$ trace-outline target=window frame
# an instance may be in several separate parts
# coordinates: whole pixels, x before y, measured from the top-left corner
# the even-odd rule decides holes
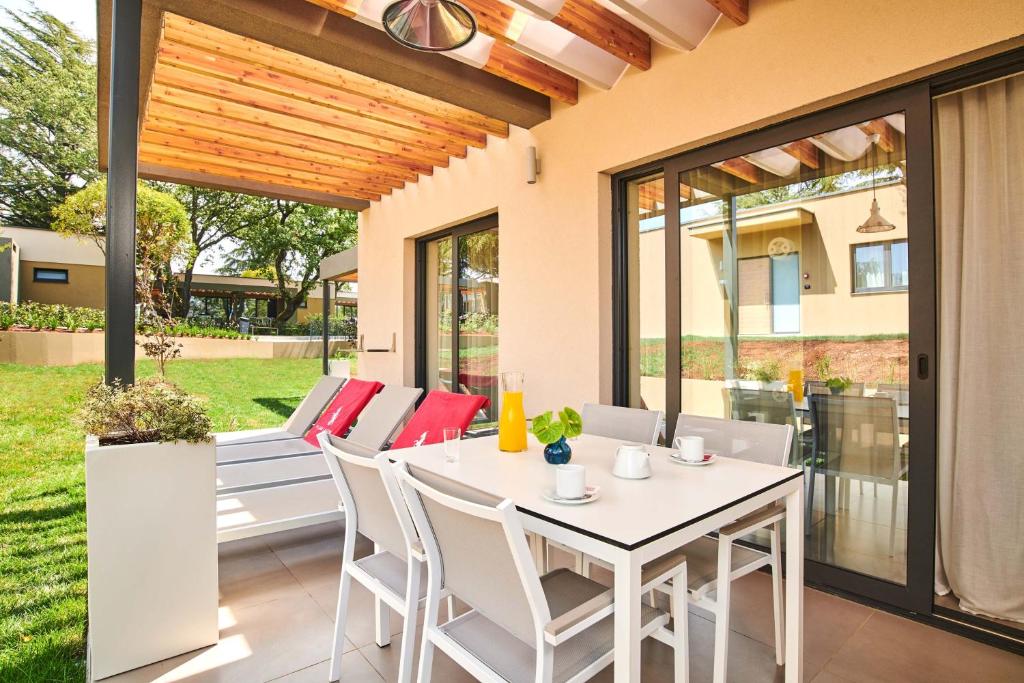
[[[58,284],[66,285],[70,284],[69,270],[65,268],[33,267],[33,283]],[[42,278],[39,276],[40,272],[57,273],[63,274],[63,279],[54,279]]]
[[[909,291],[909,284],[903,285],[893,285],[892,254],[893,245],[900,244],[909,245],[909,239],[904,237],[894,239],[855,243],[850,245],[850,293],[855,296],[906,292]],[[856,257],[858,248],[875,247],[880,245],[883,249],[883,274],[885,282],[882,287],[873,287],[857,288]]]

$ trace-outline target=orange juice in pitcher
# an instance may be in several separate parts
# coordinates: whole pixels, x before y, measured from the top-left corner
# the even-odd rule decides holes
[[[803,384],[803,371],[800,369],[795,369],[790,371],[788,376],[790,388],[793,395],[793,399],[795,403],[801,403],[804,397]]]
[[[501,374],[502,396],[498,427],[498,436],[499,450],[507,452],[519,452],[527,450],[527,437],[526,420],[523,403],[524,372],[506,372]]]

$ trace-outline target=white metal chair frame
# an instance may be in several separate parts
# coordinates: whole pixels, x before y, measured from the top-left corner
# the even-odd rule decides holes
[[[342,507],[346,512],[346,530],[343,549],[339,592],[332,645],[329,681],[340,681],[348,603],[353,578],[375,595],[375,643],[382,648],[390,643],[390,626],[385,604],[403,616],[404,623],[398,682],[411,683],[413,650],[416,642],[417,612],[426,598],[420,594],[421,572],[425,558],[420,547],[409,512],[399,491],[386,454],[379,453],[374,456],[350,454],[334,446],[326,433],[321,433],[318,439],[342,500]],[[359,566],[354,557],[359,514],[353,494],[339,464],[338,459],[355,466],[376,470],[380,475],[406,541],[406,585],[404,594],[398,594],[382,581]],[[362,561],[390,554],[375,544],[375,553]],[[449,601],[449,617],[452,606]]]
[[[443,559],[420,495],[459,512],[501,524],[533,615],[536,664],[534,680],[538,683],[552,683],[555,648],[611,615],[614,610],[613,591],[609,589],[553,620],[514,502],[506,498],[494,507],[475,503],[438,491],[411,475],[405,463],[397,463],[395,470],[416,527],[420,532],[428,569],[428,583],[423,637],[418,679],[418,683],[430,683],[434,647],[440,649],[474,677],[486,683],[507,683],[506,679],[438,626],[439,603],[443,595]],[[658,634],[675,642],[675,683],[688,683],[688,632],[685,618],[674,635],[666,631],[669,615],[664,613],[641,629],[641,638]],[[684,556],[655,568],[644,578],[645,591],[672,579],[676,585],[686,586],[686,564]],[[593,677],[613,661],[615,651],[611,649],[564,683],[581,683]],[[679,612],[685,613],[685,590],[676,590],[670,595]],[[451,621],[450,626],[474,615],[472,610]]]
[[[785,662],[784,633],[784,606],[781,553],[781,523],[785,516],[784,506],[775,504],[749,514],[720,529],[716,538],[706,536],[683,547],[677,552],[685,554],[697,544],[717,544],[717,570],[714,579],[687,591],[689,603],[712,613],[715,618],[714,683],[725,683],[727,675],[731,583],[763,567],[771,569],[776,663],[781,667]],[[740,539],[767,527],[769,535],[769,552],[744,547],[744,551],[755,555],[754,559],[739,566],[733,567],[733,544]],[[784,445],[779,450],[778,465],[785,465],[789,457],[794,431],[793,425],[778,425],[769,423],[741,422],[745,430],[758,429],[757,424],[780,434],[785,430]],[[679,415],[675,434],[680,434],[685,421],[706,422],[709,426],[737,421]],[[654,586],[656,592],[673,595],[676,588],[675,580]],[[584,575],[590,575],[590,564],[595,563],[608,568],[604,563],[586,557],[584,561]],[[728,575],[729,581],[722,582],[717,578]],[[673,615],[679,613],[673,605]],[[672,641],[662,641],[671,646]],[[653,592],[649,598],[654,601]]]

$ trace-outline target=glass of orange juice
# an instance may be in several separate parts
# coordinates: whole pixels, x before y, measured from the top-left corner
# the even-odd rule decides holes
[[[526,420],[523,402],[523,387],[525,380],[524,373],[520,371],[505,372],[500,375],[502,390],[501,407],[498,425],[498,434],[499,450],[507,452],[519,452],[527,450],[527,437]]]

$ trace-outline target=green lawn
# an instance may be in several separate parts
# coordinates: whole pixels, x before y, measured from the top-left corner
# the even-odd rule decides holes
[[[83,436],[70,421],[87,388],[101,377],[102,366],[48,367],[0,365],[0,682],[84,681],[85,677],[86,566]],[[290,359],[274,360],[237,359],[208,361],[173,361],[168,370],[169,378],[184,388],[207,399],[215,431],[273,426],[281,423],[320,375],[320,359]],[[155,372],[149,361],[139,362],[140,376]]]

